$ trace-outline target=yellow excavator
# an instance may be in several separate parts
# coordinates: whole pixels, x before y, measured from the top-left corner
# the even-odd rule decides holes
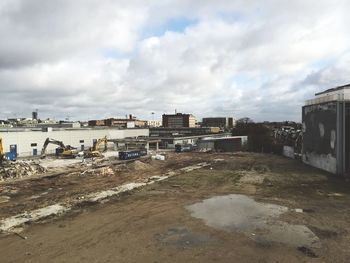
[[[3,145],[2,138],[0,138],[0,165],[1,165],[5,157]]]
[[[108,143],[107,136],[104,137],[99,139],[95,142],[94,143],[92,147],[91,147],[86,151],[84,151],[84,158],[102,157],[102,155],[99,150],[100,146],[103,142],[104,146],[104,148],[102,152],[106,152],[108,149]]]
[[[41,158],[45,158],[46,156],[46,150],[48,145],[51,144],[58,145],[59,147],[57,151],[55,152],[57,153],[59,157],[66,158],[75,158],[77,155],[78,154],[77,149],[69,145],[66,146],[62,141],[54,140],[56,139],[47,138],[44,143],[41,153]]]

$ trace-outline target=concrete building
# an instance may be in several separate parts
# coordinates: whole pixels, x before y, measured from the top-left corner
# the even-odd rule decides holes
[[[332,173],[346,176],[350,176],[350,84],[331,89],[315,94],[315,98],[307,101],[302,110],[303,130],[303,145],[302,154],[303,162],[305,163]]]
[[[47,137],[61,141],[66,145],[70,145],[79,149],[82,150],[92,146],[94,141],[105,136],[109,139],[121,139],[140,136],[147,137],[149,136],[149,129],[127,129],[105,128],[82,128],[78,129],[46,129],[46,131],[39,129],[0,129],[0,136],[3,140],[4,148],[7,153],[11,146],[17,148],[17,157],[24,157],[40,155],[43,144]],[[54,153],[57,146],[55,145],[49,145],[47,149],[47,154]]]
[[[162,125],[163,127],[176,128],[180,128],[185,127],[192,128],[196,127],[196,118],[191,114],[187,114],[177,113],[175,114],[163,114],[162,117]]]
[[[229,129],[229,128],[233,128],[235,125],[235,119],[232,117],[207,117],[202,119],[202,126],[205,127],[217,127]]]
[[[156,120],[148,120],[147,122],[147,126],[152,128],[161,127],[162,125],[162,121]]]
[[[170,136],[158,137],[157,139],[161,140],[161,144],[159,145],[163,148],[170,149],[175,149],[175,145],[180,144],[180,145],[184,145],[189,144],[196,145],[199,140],[205,138],[218,138],[227,137],[231,135],[230,133],[223,133],[219,134],[215,134],[197,135],[190,135],[184,136],[186,135],[180,135]]]

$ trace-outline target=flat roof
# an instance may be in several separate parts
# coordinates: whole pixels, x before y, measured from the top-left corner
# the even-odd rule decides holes
[[[331,92],[332,92],[345,89],[350,89],[350,84],[346,84],[346,85],[339,86],[334,88],[328,89],[322,92],[316,93],[315,96],[321,95],[324,94]]]
[[[108,142],[123,143],[154,143],[161,142],[161,140],[159,139],[155,139],[148,137],[149,138],[137,139],[138,138],[134,139],[107,139]]]
[[[210,142],[220,140],[225,140],[240,139],[247,139],[248,137],[248,135],[244,135],[242,136],[236,136],[220,137],[214,137],[205,139],[205,138],[201,141],[204,142]]]
[[[226,136],[226,137],[231,135],[231,133],[218,133],[214,134],[210,134],[196,135],[191,135],[185,136],[187,135],[171,136],[158,136],[153,138],[165,139],[169,140],[170,139],[176,139],[174,140],[183,139],[201,138],[206,137],[213,137],[211,138],[217,137],[217,138]]]

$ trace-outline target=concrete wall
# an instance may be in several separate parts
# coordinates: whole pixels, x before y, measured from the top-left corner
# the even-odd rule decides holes
[[[223,139],[219,139],[215,140],[215,150],[219,152],[234,152],[241,151],[242,149],[242,139],[240,138],[221,138]]]
[[[201,151],[207,151],[211,150],[221,152],[232,152],[241,151],[243,148],[247,143],[248,137],[246,136],[230,136],[232,137],[216,138],[200,140],[197,142],[198,150]]]
[[[2,137],[5,151],[9,151],[10,145],[16,144],[17,146],[18,157],[25,157],[33,155],[33,150],[37,149],[38,154],[40,155],[42,147],[47,137],[61,141],[66,145],[70,145],[79,149],[81,149],[82,144],[86,148],[92,146],[94,139],[98,139],[107,136],[108,139],[121,139],[126,137],[149,136],[149,129],[78,129],[76,130],[63,130],[47,132],[37,131],[16,131],[0,132],[0,137]],[[47,149],[47,153],[54,153],[57,146],[55,145],[49,145]],[[31,146],[35,144],[37,146]]]
[[[214,151],[215,149],[215,140],[200,140],[197,142],[198,150],[199,151],[212,151],[210,150]]]
[[[178,144],[184,145],[185,144],[195,144],[197,142],[198,138],[184,138],[180,137],[178,138],[174,137],[172,141],[174,143],[167,142],[167,147],[165,148],[170,149],[175,149],[175,145]]]
[[[345,172],[348,177],[350,177],[350,102],[348,102],[347,104],[346,102],[345,117],[345,140],[344,146],[345,158]]]
[[[335,174],[337,173],[337,136],[337,117],[338,119],[337,101],[313,105],[308,105],[303,107],[303,153],[302,158],[305,163]]]
[[[290,146],[288,146],[284,145],[283,148],[283,156],[290,158],[295,159],[294,151],[294,147]]]

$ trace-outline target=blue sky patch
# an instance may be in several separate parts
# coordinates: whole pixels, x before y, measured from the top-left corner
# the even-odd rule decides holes
[[[184,30],[188,27],[195,25],[198,21],[197,19],[190,19],[183,17],[178,17],[176,18],[172,18],[167,20],[166,22],[159,26],[151,28],[146,28],[142,33],[142,38],[146,38],[154,36],[161,36],[165,34],[165,32],[169,31],[174,32],[184,32]]]
[[[259,81],[261,80],[254,77],[252,77],[245,73],[237,73],[230,81],[236,83],[237,87],[246,89],[255,88],[260,85]]]
[[[324,58],[317,60],[309,65],[311,66],[309,67],[320,69],[328,67],[332,65],[336,60],[336,58],[332,57],[327,57],[329,58]]]

